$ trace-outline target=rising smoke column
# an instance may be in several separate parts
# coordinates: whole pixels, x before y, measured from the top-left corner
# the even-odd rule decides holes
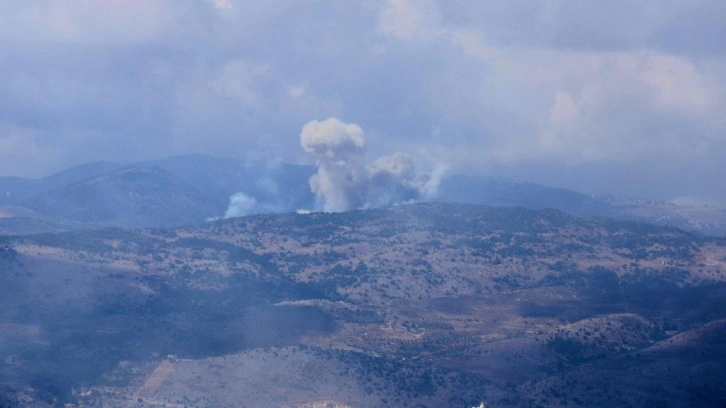
[[[335,212],[361,208],[372,208],[430,198],[436,193],[441,171],[437,171],[432,174],[415,173],[413,161],[407,155],[399,153],[379,158],[369,167],[364,166],[365,141],[363,131],[359,125],[345,123],[333,117],[322,121],[314,120],[304,125],[300,137],[302,148],[316,158],[317,172],[310,180],[311,191],[315,194],[318,207],[327,212]]]
[[[342,211],[360,207],[365,201],[366,184],[368,180],[366,169],[362,164],[365,143],[362,130],[358,125],[345,123],[335,118],[330,118],[323,121],[313,120],[304,125],[300,137],[302,148],[316,158],[317,172],[310,180],[310,187],[322,209],[329,212]]]
[[[421,197],[421,193],[413,181],[416,176],[414,169],[413,161],[406,155],[401,153],[397,153],[392,155],[379,158],[368,168],[370,182],[366,207],[379,207],[402,202],[414,201]]]

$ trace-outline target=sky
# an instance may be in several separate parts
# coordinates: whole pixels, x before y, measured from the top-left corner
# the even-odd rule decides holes
[[[422,170],[446,167],[449,171],[527,180],[584,191],[726,206],[726,101],[726,0],[481,0],[377,0],[355,1],[311,0],[0,0],[0,176],[39,177],[78,163],[100,160],[135,161],[195,152],[244,160],[265,158],[311,164],[315,159],[300,145],[303,126],[333,117],[345,126],[357,126],[365,137],[365,161],[404,152]]]

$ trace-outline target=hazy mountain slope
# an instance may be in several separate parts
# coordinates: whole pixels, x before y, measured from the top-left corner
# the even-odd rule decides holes
[[[0,369],[0,382],[13,385],[3,393],[9,398],[81,401],[83,406],[154,406],[162,402],[192,404],[205,398],[228,407],[241,390],[260,390],[252,399],[262,406],[304,406],[320,400],[355,406],[472,406],[483,399],[493,406],[548,406],[543,400],[576,406],[609,406],[608,394],[641,406],[662,402],[659,386],[683,391],[678,401],[718,401],[726,354],[699,354],[706,338],[717,342],[722,332],[712,330],[726,315],[726,241],[639,223],[574,218],[561,212],[443,204],[423,204],[385,209],[332,214],[268,215],[217,221],[199,226],[165,230],[110,230],[49,234],[7,240],[2,255],[0,359],[11,362]],[[675,375],[645,374],[623,387],[616,380],[628,378],[634,352],[702,372],[688,388]],[[273,381],[255,370],[301,366],[341,370],[341,385],[330,389],[310,380],[303,369],[280,370]],[[646,373],[658,362],[634,365]],[[569,391],[575,378],[578,382],[576,395]],[[161,365],[167,354],[177,355]]]
[[[124,166],[121,164],[100,161],[98,162],[86,163],[74,166],[45,177],[39,179],[35,179],[16,177],[0,177],[0,205],[7,204],[20,204],[34,196],[48,190],[60,187],[86,179],[99,176]]]
[[[40,180],[30,179],[15,177],[0,177],[0,205],[11,205],[20,203],[29,198],[43,191],[48,188],[47,184]]]
[[[32,215],[9,215],[0,220],[0,233],[23,235],[33,233],[108,226],[135,227],[152,227],[189,224],[224,215],[232,195],[241,192],[253,197],[257,201],[256,212],[291,212],[301,208],[312,208],[314,199],[307,182],[313,172],[313,167],[269,162],[245,163],[239,160],[224,159],[201,155],[186,155],[128,165],[106,162],[94,162],[74,166],[42,179],[0,178],[0,204],[22,206],[32,209]],[[125,168],[156,168],[160,173],[147,179],[126,177],[120,181],[118,174]],[[138,194],[142,190],[146,200],[154,201],[143,205]],[[187,195],[187,199],[180,199],[178,194]],[[150,191],[154,184],[157,194]],[[99,184],[100,179],[106,180]]]
[[[566,189],[549,187],[529,182],[520,182],[486,177],[458,175],[454,174],[443,179],[437,196],[441,201],[498,206],[516,206],[534,209],[542,209],[551,208],[577,215],[600,215],[607,211],[608,205],[592,196]]]
[[[521,182],[478,176],[452,175],[443,179],[436,199],[444,202],[478,204],[498,206],[517,206],[534,209],[554,208],[574,215],[590,217],[595,216],[626,220],[637,220],[665,226],[670,226],[707,235],[726,236],[726,210],[705,206],[684,206],[656,200],[646,200],[600,195],[591,195],[561,188],[555,188],[529,182]]]
[[[168,171],[206,195],[225,204],[228,202],[230,196],[241,189],[244,185],[253,183],[243,161],[239,160],[213,157],[202,155],[182,155],[164,159],[148,161],[143,164],[157,167]]]
[[[603,196],[598,198],[609,205],[608,209],[601,215],[618,219],[638,220],[661,225],[671,226],[707,235],[726,236],[726,210],[709,206],[680,205],[654,200],[643,200],[613,197],[609,196]]]
[[[242,193],[253,200],[253,205],[241,213],[280,213],[315,208],[315,198],[310,189],[309,180],[316,170],[313,166],[295,165],[271,161],[226,159],[202,155],[185,155],[128,165],[106,162],[94,162],[75,166],[39,180],[12,178],[0,178],[0,204],[27,205],[41,212],[38,217],[21,220],[3,220],[5,232],[12,234],[48,231],[73,228],[80,212],[98,203],[82,202],[82,193],[73,200],[58,201],[71,206],[65,209],[57,209],[44,213],[49,207],[35,204],[33,197],[51,195],[50,190],[58,191],[117,171],[123,167],[155,167],[176,176],[156,179],[159,189],[174,190],[181,181],[201,193],[214,211],[197,214],[193,217],[182,216],[177,223],[167,217],[159,219],[142,214],[126,215],[127,221],[114,223],[98,222],[98,218],[83,218],[86,227],[97,227],[106,225],[148,227],[188,224],[190,219],[200,221],[208,217],[220,217],[224,215],[232,195]],[[480,176],[468,176],[452,174],[443,179],[434,200],[446,202],[525,207],[533,209],[555,208],[578,216],[600,216],[617,219],[636,220],[671,226],[708,235],[726,236],[726,211],[712,207],[678,206],[665,202],[589,195],[565,189],[548,187],[534,183],[512,181]],[[171,201],[162,204],[172,212],[186,213],[194,207],[173,208],[189,204],[184,199],[177,203]],[[127,199],[112,194],[106,201],[109,207],[112,199]],[[126,181],[126,191],[131,188],[131,181]],[[74,218],[62,218],[76,211]],[[162,186],[165,181],[172,184]]]
[[[46,183],[51,188],[56,188],[61,187],[87,179],[95,178],[122,168],[127,166],[121,163],[116,163],[105,161],[97,161],[76,165],[42,178],[42,181]]]
[[[150,226],[179,225],[203,222],[208,217],[218,215],[224,208],[168,172],[154,167],[131,166],[72,184],[47,191],[28,201],[26,205],[32,209],[60,220],[68,220],[94,227],[103,226],[136,227]]]
[[[185,155],[147,162],[150,164],[165,169],[196,188],[201,192],[224,203],[228,203],[231,195],[240,192],[247,194],[276,212],[291,212],[301,208],[311,209],[314,202],[314,197],[310,190],[308,181],[315,171],[314,167],[269,161],[248,161],[220,158],[202,155]]]

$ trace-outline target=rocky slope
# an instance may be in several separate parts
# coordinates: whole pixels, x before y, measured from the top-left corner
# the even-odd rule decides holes
[[[384,209],[333,214],[289,214],[246,217],[175,229],[81,231],[6,239],[1,246],[0,345],[2,395],[6,400],[28,405],[69,403],[84,406],[192,406],[208,404],[238,407],[245,390],[258,390],[247,406],[312,406],[326,402],[343,406],[474,406],[484,400],[491,406],[611,406],[613,400],[632,407],[667,402],[672,406],[720,406],[726,361],[720,351],[726,307],[726,242],[648,224],[577,218],[560,212],[442,204],[421,204]]]

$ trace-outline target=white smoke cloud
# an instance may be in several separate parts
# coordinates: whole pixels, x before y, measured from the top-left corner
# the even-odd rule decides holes
[[[313,120],[304,125],[300,136],[302,146],[306,152],[315,154],[330,159],[342,159],[356,156],[362,152],[365,146],[362,129],[357,124],[347,124],[333,117],[321,121]]]
[[[214,7],[218,10],[222,11],[226,10],[230,10],[234,8],[234,6],[231,0],[212,0]]]
[[[256,199],[244,193],[240,192],[231,196],[229,204],[223,218],[239,217],[253,214],[257,206],[257,202]]]
[[[365,185],[369,178],[366,170],[362,162],[365,144],[362,130],[358,125],[345,123],[335,118],[330,118],[322,121],[313,120],[304,125],[300,135],[301,145],[306,152],[315,156],[318,171],[310,180],[311,189],[324,211],[343,211],[360,206],[365,200],[363,192],[367,189]]]
[[[311,191],[315,194],[318,207],[327,212],[337,212],[360,208],[372,208],[430,198],[436,194],[443,170],[442,168],[429,174],[421,173],[417,174],[412,160],[409,156],[399,153],[379,158],[370,166],[364,166],[365,141],[363,130],[359,125],[345,123],[336,118],[332,117],[322,121],[314,120],[304,125],[300,137],[302,148],[315,157],[318,172],[310,178]]]

